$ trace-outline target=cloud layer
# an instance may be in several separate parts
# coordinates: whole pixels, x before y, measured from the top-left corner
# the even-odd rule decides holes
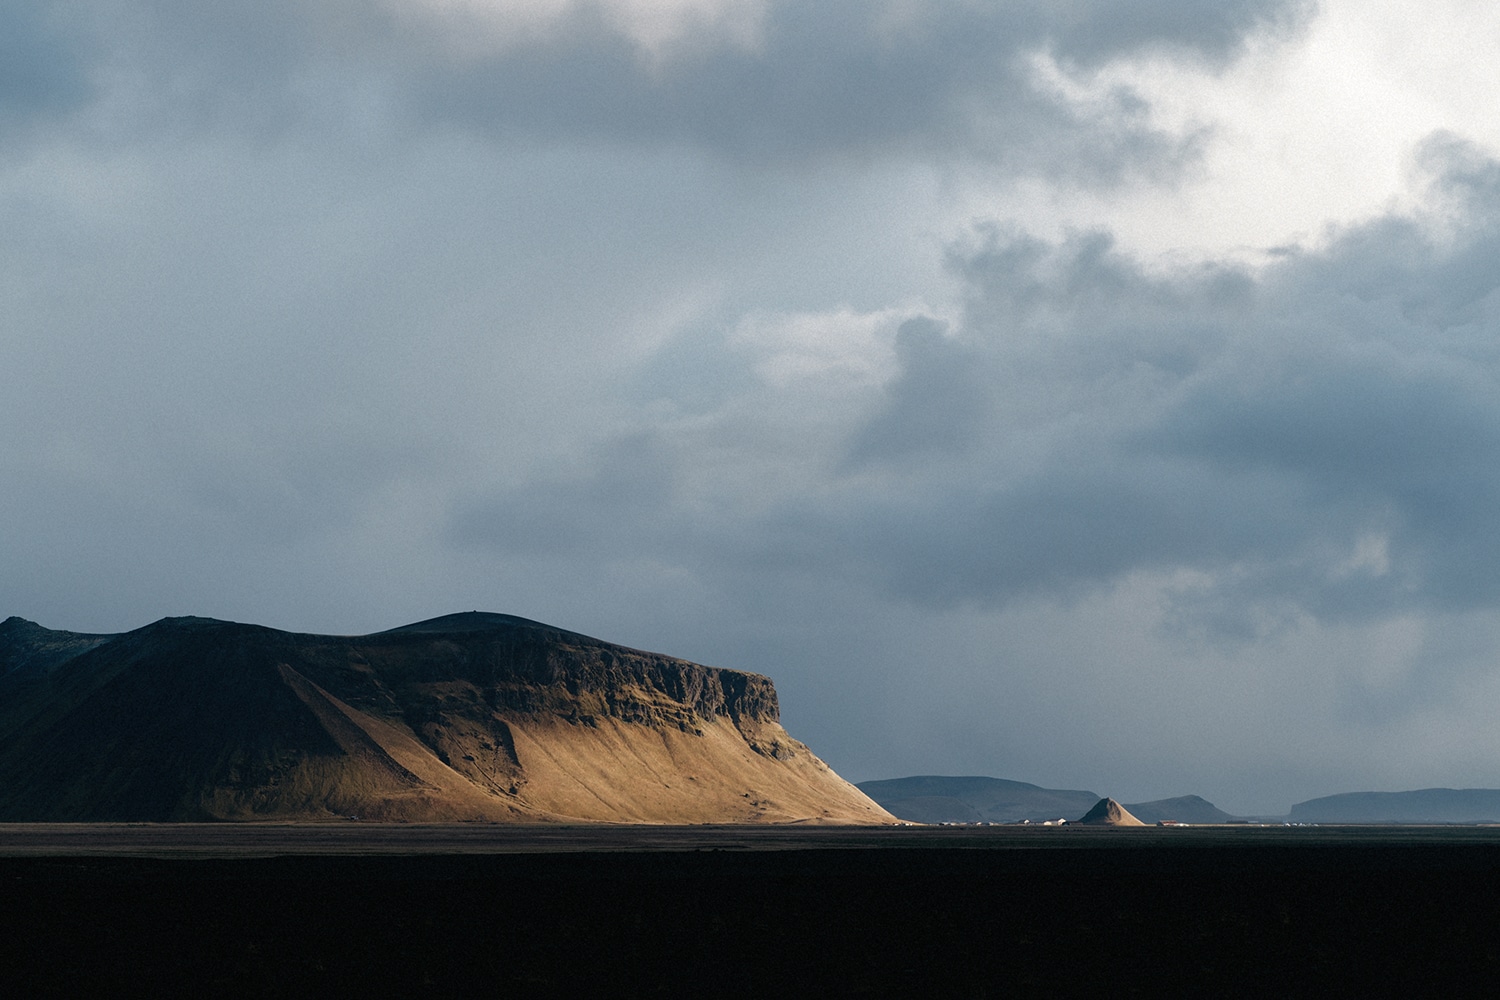
[[[410,1],[321,3],[155,4],[150,9],[100,0],[62,10],[15,4],[0,14],[17,55],[0,81],[12,117],[70,111],[89,100],[108,115],[91,123],[98,130],[142,137],[150,130],[245,130],[263,137],[292,126],[345,129],[375,122],[398,128],[459,128],[509,143],[581,142],[698,149],[745,164],[801,164],[826,158],[975,159],[999,168],[1063,174],[1098,184],[1129,172],[1161,173],[1192,153],[1195,135],[1173,135],[1152,124],[1146,102],[1123,86],[1085,98],[1057,89],[1057,74],[1083,77],[1114,61],[1160,54],[1222,66],[1237,55],[1249,34],[1289,33],[1305,21],[1311,8],[1298,0],[1258,0],[1212,5],[1193,2],[1039,4],[793,2],[684,3],[657,8],[625,1],[509,4]]]
[[[656,423],[601,443],[573,479],[530,486],[460,516],[460,537],[512,544],[601,545],[639,527],[648,543],[701,569],[746,557],[793,565],[811,546],[822,569],[878,582],[894,596],[932,606],[998,606],[1018,598],[1107,586],[1137,572],[1190,572],[1178,611],[1211,614],[1219,626],[1236,629],[1292,612],[1328,621],[1410,611],[1492,609],[1500,596],[1484,569],[1499,554],[1490,524],[1500,430],[1494,348],[1497,217],[1496,165],[1472,149],[1440,135],[1425,149],[1439,201],[1429,218],[1385,217],[1348,229],[1318,249],[1292,251],[1260,273],[1215,263],[1159,273],[1149,271],[1097,231],[1057,244],[987,226],[949,256],[965,296],[952,325],[926,315],[876,317],[879,343],[855,349],[888,357],[883,366],[823,367],[790,379],[767,378],[764,358],[731,343],[719,365],[742,364],[744,389],[710,414]],[[738,438],[725,463],[752,470],[762,485],[748,506],[725,494],[697,502],[727,476],[702,440]],[[755,519],[753,554],[719,545]]]
[[[1407,202],[1266,252],[1153,257],[1126,243],[1092,208],[1170,212],[1237,123],[1162,111],[1142,81],[1163,69],[1230,87],[1245,52],[1293,44],[1316,14],[1301,2],[854,3],[417,0],[135,5],[102,0],[69,6],[0,3],[0,429],[0,495],[15,527],[0,540],[3,610],[64,628],[122,630],[166,614],[201,613],[308,630],[359,631],[470,607],[488,607],[776,677],[792,728],[853,778],[964,771],[1113,791],[1133,800],[1197,791],[1230,808],[1272,807],[1354,783],[1494,784],[1483,768],[1500,748],[1482,717],[1500,641],[1497,561],[1496,242],[1500,235],[1500,164],[1471,139],[1439,131],[1415,151]],[[1086,223],[1040,231],[1014,219],[1032,197]]]

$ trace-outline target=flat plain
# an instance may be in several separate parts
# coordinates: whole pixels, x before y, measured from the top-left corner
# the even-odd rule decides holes
[[[815,991],[890,997],[956,989],[974,997],[1004,995],[1016,989],[1076,989],[1093,976],[1101,988],[1125,995],[1189,989],[1212,996],[1264,989],[1295,996],[1427,994],[1439,984],[1480,982],[1500,974],[1500,937],[1492,903],[1500,896],[1500,829],[1485,827],[1244,827],[1153,828],[383,825],[347,824],[24,824],[0,826],[0,930],[22,959],[8,970],[9,981],[39,993],[68,993],[135,982],[229,996],[394,994],[480,988],[489,993],[758,996]]]
[[[1099,850],[1152,854],[1165,850],[1304,851],[1339,847],[1336,856],[1356,865],[1372,850],[1385,851],[1425,847],[1434,857],[1449,850],[1500,850],[1500,826],[1411,825],[1313,826],[1237,824],[1126,829],[1073,825],[926,826],[910,824],[880,826],[568,824],[440,824],[350,823],[0,823],[0,859],[78,856],[223,859],[293,856],[420,856],[558,853],[636,853],[640,852],[894,850],[1017,852]]]

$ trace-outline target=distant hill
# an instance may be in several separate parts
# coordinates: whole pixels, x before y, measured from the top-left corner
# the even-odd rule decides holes
[[[1196,795],[1188,795],[1143,803],[1127,804],[1126,808],[1143,822],[1153,824],[1163,821],[1174,821],[1190,824],[1211,824],[1231,822],[1235,817],[1219,809],[1206,800]]]
[[[1013,823],[1028,820],[1035,822],[1059,819],[1078,820],[1102,799],[1093,791],[1048,789],[1024,782],[981,776],[917,776],[861,782],[856,786],[892,814],[906,820],[925,823]],[[1124,808],[1147,824],[1171,820],[1187,823],[1227,823],[1232,817],[1196,795],[1191,795],[1139,804],[1127,804]]]
[[[1125,827],[1138,827],[1147,825],[1127,809],[1111,798],[1102,798],[1091,809],[1075,822],[1082,825],[1114,826]]]
[[[368,819],[398,821],[721,823],[788,822],[890,823],[890,817],[781,728],[775,688],[764,675],[709,667],[613,644],[512,616],[473,612],[358,637],[308,635],[203,618],[168,618],[128,633],[99,635],[54,631],[14,616],[0,624],[0,821],[147,821]]]
[[[982,822],[1010,823],[1025,820],[1078,819],[1101,798],[1092,791],[1046,789],[1029,783],[988,777],[915,776],[904,778],[866,781],[857,784],[858,788],[892,814],[903,819],[924,823],[961,822],[973,823]]]
[[[1292,807],[1288,819],[1292,822],[1338,824],[1387,824],[1500,823],[1500,790],[1431,788],[1404,792],[1357,792],[1332,795],[1301,802]]]

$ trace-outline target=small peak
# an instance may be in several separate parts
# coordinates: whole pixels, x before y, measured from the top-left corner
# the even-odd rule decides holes
[[[1133,815],[1113,798],[1106,797],[1099,800],[1077,823],[1091,825],[1120,826],[1143,826],[1147,825]]]
[[[518,616],[491,612],[473,611],[451,614],[390,629],[375,635],[393,635],[409,633],[446,633],[451,634],[485,632],[514,632],[522,630],[566,641],[602,646],[616,645],[590,636]]]
[[[146,628],[192,628],[196,629],[226,626],[236,624],[231,622],[212,618],[197,616],[167,616],[149,624]]]
[[[516,616],[491,612],[472,611],[450,614],[386,630],[393,633],[408,632],[460,632],[485,631],[519,627],[553,629],[552,626]]]

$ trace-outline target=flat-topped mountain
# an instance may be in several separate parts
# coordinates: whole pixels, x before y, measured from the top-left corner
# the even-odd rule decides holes
[[[617,645],[517,617],[473,611],[357,637],[310,635],[202,618],[168,618],[118,636],[53,631],[14,616],[0,624],[0,821],[155,821],[361,818],[402,821],[581,821],[667,823],[801,822],[888,823],[893,818],[782,729],[774,685],[759,674],[716,668]]]

